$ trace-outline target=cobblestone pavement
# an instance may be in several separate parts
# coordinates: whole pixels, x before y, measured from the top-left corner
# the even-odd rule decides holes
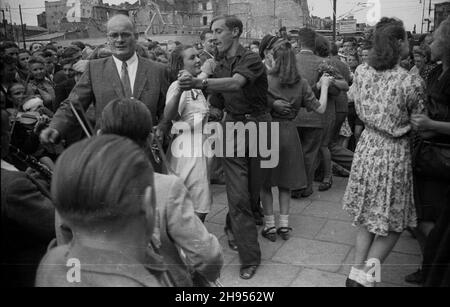
[[[315,192],[310,198],[299,200],[291,200],[290,226],[294,229],[290,241],[283,241],[280,237],[275,244],[260,236],[261,228],[259,226],[259,240],[262,251],[262,264],[253,279],[246,281],[239,278],[239,258],[237,253],[229,249],[224,231],[225,218],[228,210],[225,186],[213,186],[214,200],[213,210],[207,219],[206,225],[210,232],[216,235],[223,247],[225,263],[220,282],[226,287],[343,287],[353,261],[355,238],[356,233],[347,214],[342,209],[341,201],[347,184],[346,179],[336,178],[333,188],[326,192]],[[379,286],[391,287],[412,286],[404,282],[404,277],[417,269],[421,259],[420,249],[417,242],[409,233],[405,232],[382,268],[382,282]],[[278,194],[274,195],[276,212],[278,210]]]

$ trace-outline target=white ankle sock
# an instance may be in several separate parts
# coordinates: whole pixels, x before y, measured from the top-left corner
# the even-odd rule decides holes
[[[287,227],[285,228],[289,227],[289,215],[280,215],[279,227]]]
[[[360,273],[357,277],[356,283],[357,282],[365,287],[370,288],[375,287],[375,283],[374,282],[370,282],[368,278],[369,276],[370,275],[363,271],[360,271]]]
[[[271,228],[275,227],[275,217],[274,215],[266,216],[265,214],[264,218],[265,222],[265,228],[266,230]]]
[[[360,274],[361,274],[361,270],[357,269],[353,267],[352,266],[351,271],[349,277],[349,279],[357,282]]]

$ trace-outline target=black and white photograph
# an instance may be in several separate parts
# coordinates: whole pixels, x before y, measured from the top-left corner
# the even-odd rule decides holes
[[[1,288],[62,287],[134,287],[174,289],[153,294],[170,303],[274,303],[286,296],[280,288],[411,288],[450,287],[450,0],[109,0],[1,0],[0,4],[1,204]]]

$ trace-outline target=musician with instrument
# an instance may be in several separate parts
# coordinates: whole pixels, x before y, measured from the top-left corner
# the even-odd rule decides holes
[[[37,267],[41,258],[45,253],[48,245],[55,236],[54,223],[55,210],[50,197],[49,189],[51,177],[51,163],[47,166],[33,158],[22,153],[14,147],[10,147],[10,131],[9,116],[6,110],[1,110],[1,196],[2,230],[1,248],[2,283],[12,287],[19,286],[33,286]],[[33,168],[29,167],[26,172],[21,172],[13,165],[6,161],[9,154],[17,155],[25,163]]]
[[[42,130],[47,127],[53,115],[53,113],[43,105],[43,101],[40,96],[26,96],[25,91],[25,87],[20,83],[13,83],[8,90],[8,97],[13,103],[14,108],[8,108],[7,110],[10,116],[10,121],[12,122],[11,133],[11,143],[25,153],[35,155],[39,157],[46,155],[54,156],[56,158],[58,151],[54,146],[41,145],[39,141],[39,135]]]

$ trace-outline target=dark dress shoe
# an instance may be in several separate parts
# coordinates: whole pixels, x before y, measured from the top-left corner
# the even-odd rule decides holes
[[[295,199],[299,199],[302,198],[302,194],[303,190],[295,190],[297,191],[292,191],[291,196],[291,198]]]
[[[423,271],[420,268],[418,271],[409,275],[405,277],[405,281],[408,283],[419,285],[421,285],[425,282],[424,277]]]
[[[258,266],[254,265],[255,266],[250,266],[245,268],[241,268],[240,271],[240,278],[245,279],[243,280],[248,280],[252,278],[255,274],[257,270]]]
[[[277,231],[278,234],[284,241],[288,241],[290,238],[290,234],[292,230],[292,228],[290,227],[280,227]]]
[[[333,182],[332,178],[329,178],[331,179],[327,182],[325,181],[321,183],[319,187],[319,191],[323,192],[326,191],[330,190],[332,188]]]
[[[346,287],[349,288],[364,288],[364,286],[355,281],[348,278],[347,277],[346,283]]]
[[[301,198],[307,198],[311,196],[314,192],[312,189],[311,187],[311,189],[307,189],[302,192],[301,194]]]

